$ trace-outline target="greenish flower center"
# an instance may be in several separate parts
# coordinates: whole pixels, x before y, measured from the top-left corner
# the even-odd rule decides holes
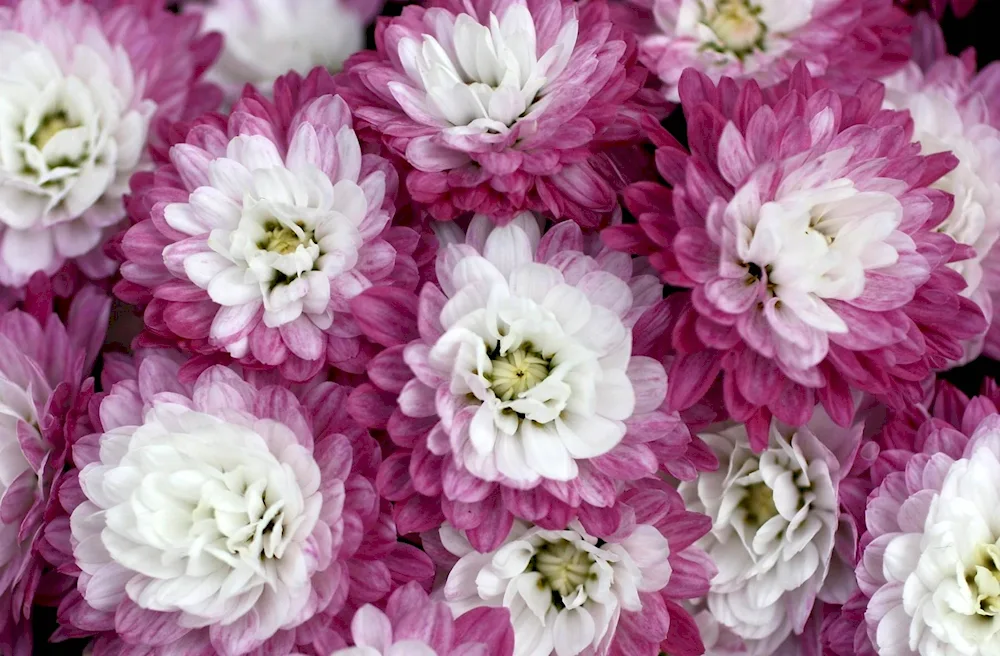
[[[270,223],[265,226],[265,236],[259,245],[264,250],[286,255],[294,252],[300,245],[307,246],[312,240],[312,235],[304,231],[303,226],[299,225],[295,227],[274,223]]]
[[[746,512],[747,522],[756,527],[762,526],[765,522],[778,514],[773,498],[773,491],[765,483],[756,483],[746,487],[746,495],[740,505]]]
[[[978,564],[969,568],[966,572],[965,581],[969,588],[972,595],[977,601],[976,615],[986,618],[991,618],[1000,615],[1000,547],[996,544],[985,544],[979,546],[977,556]]]
[[[708,47],[722,52],[729,51],[740,59],[757,49],[763,50],[767,27],[760,19],[761,8],[745,0],[723,0],[712,10],[704,10],[702,22],[711,29],[718,39],[718,43]]]
[[[554,605],[559,608],[563,607],[562,597],[571,597],[589,580],[595,576],[591,571],[595,561],[590,554],[567,540],[545,544],[538,549],[527,569],[540,573],[543,577],[539,582],[539,588],[551,590]]]
[[[499,399],[503,401],[510,401],[539,384],[548,376],[550,369],[550,362],[540,354],[523,346],[504,355],[495,354],[492,361],[491,388]]]
[[[46,116],[35,131],[30,140],[33,145],[40,150],[44,149],[45,145],[57,134],[65,129],[78,127],[78,124],[73,123],[64,111],[57,111]]]

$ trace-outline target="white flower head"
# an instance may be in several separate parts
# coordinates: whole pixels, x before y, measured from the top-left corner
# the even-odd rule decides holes
[[[88,499],[71,514],[75,561],[91,579],[86,600],[100,611],[115,610],[126,594],[139,608],[162,613],[178,613],[180,625],[192,628],[231,624],[252,611],[257,634],[266,638],[281,628],[298,624],[310,603],[313,560],[328,561],[332,554],[316,554],[311,535],[323,504],[319,467],[288,426],[269,420],[230,422],[178,405],[157,402],[147,412],[143,426],[118,428],[101,436],[99,461],[85,466],[79,477]],[[109,582],[108,588],[94,585],[99,579]]]
[[[9,285],[22,285],[35,271],[55,272],[66,259],[85,255],[99,244],[103,230],[124,217],[122,197],[127,190],[129,177],[140,165],[150,119],[156,107],[153,101],[142,99],[141,81],[135,78],[128,55],[120,46],[111,46],[101,32],[91,30],[86,39],[57,52],[17,31],[0,32],[0,226],[3,230],[0,258],[3,264],[0,280]]]
[[[438,276],[449,299],[440,316],[444,333],[424,356],[457,403],[475,410],[464,441],[451,447],[466,469],[479,478],[528,488],[543,480],[568,481],[578,477],[578,461],[603,455],[613,449],[626,435],[626,421],[635,413],[653,411],[663,399],[665,376],[652,359],[631,357],[631,324],[636,320],[629,283],[612,273],[598,269],[577,279],[554,264],[534,261],[540,233],[536,218],[524,213],[506,227],[491,228],[486,217],[477,217],[468,233],[486,235],[480,252],[466,244],[447,245],[439,258]],[[650,362],[650,380],[660,379],[661,386],[638,395],[628,374],[629,367]]]
[[[275,79],[292,71],[304,75],[314,68],[322,67],[334,72],[339,71],[348,57],[364,47],[364,18],[349,5],[349,0],[211,0],[206,7],[195,9],[203,14],[203,30],[221,32],[225,39],[224,47],[218,60],[208,73],[207,78],[221,85],[232,96],[237,95],[244,84],[251,84],[268,93]]]
[[[900,521],[899,530],[880,534],[866,549],[863,565],[869,568],[879,563],[879,574],[883,581],[866,613],[871,639],[881,653],[903,656],[936,656],[944,653],[959,656],[985,656],[1000,653],[1000,482],[1000,425],[995,414],[978,427],[962,458],[954,461],[943,453],[933,456],[923,477],[926,487],[905,498],[894,499]],[[881,496],[897,496],[883,487]]]
[[[448,525],[441,529],[441,541],[450,552],[461,557],[450,573],[444,588],[444,595],[456,614],[481,606],[502,606],[509,609],[515,633],[515,656],[575,656],[593,648],[598,654],[610,642],[622,612],[637,612],[643,607],[638,593],[660,591],[669,581],[672,571],[668,559],[670,552],[667,540],[655,527],[638,525],[629,536],[616,543],[606,542],[588,534],[576,520],[564,530],[545,530],[517,521],[502,547],[491,553],[483,554],[473,550],[462,535]]]
[[[787,52],[792,45],[786,35],[807,24],[815,12],[816,0],[675,0],[655,3],[656,18],[663,32],[672,38],[683,42],[707,64],[725,68],[736,67],[745,75],[754,75]]]
[[[750,656],[768,656],[794,632],[801,632],[816,599],[843,604],[853,587],[850,567],[834,550],[839,524],[838,483],[845,472],[838,457],[853,457],[861,429],[838,429],[818,409],[810,428],[786,429],[772,423],[769,447],[757,455],[750,448],[745,428],[741,423],[700,435],[721,460],[718,471],[701,474],[697,481],[681,483],[680,490],[689,510],[706,513],[713,521],[713,528],[701,543],[719,569],[706,600],[708,609],[718,623],[743,640]],[[835,446],[825,446],[816,435],[834,434],[844,438]]]
[[[369,220],[378,215],[384,223],[388,215],[378,207],[370,212],[369,197],[360,185],[361,152],[355,133],[345,126],[336,136],[337,147],[342,159],[333,179],[309,161],[296,137],[285,158],[270,139],[259,135],[238,135],[229,142],[225,155],[208,163],[208,183],[193,190],[187,202],[173,203],[165,207],[165,221],[173,228],[205,244],[192,249],[189,239],[166,247],[163,259],[172,272],[206,290],[212,301],[223,307],[213,322],[211,337],[222,343],[233,357],[242,357],[248,353],[248,340],[245,329],[260,314],[267,328],[281,328],[305,318],[317,333],[333,325],[332,281],[356,267]],[[373,200],[380,202],[384,192],[384,176],[378,171],[364,181]],[[316,135],[307,124],[297,130],[304,137]]]
[[[400,82],[389,82],[388,88],[407,113],[414,117],[429,116],[448,126],[464,127],[473,132],[505,134],[516,121],[540,111],[546,103],[542,98],[546,85],[556,79],[567,66],[577,41],[579,22],[574,18],[564,23],[550,48],[539,55],[536,43],[536,29],[532,13],[521,0],[510,4],[501,16],[490,14],[488,26],[466,13],[459,14],[453,20],[439,21],[437,35],[424,34],[422,42],[408,35],[399,41],[399,58],[412,83],[423,94]]]

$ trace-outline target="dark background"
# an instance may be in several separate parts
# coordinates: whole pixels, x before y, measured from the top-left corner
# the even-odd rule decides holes
[[[978,5],[969,16],[962,19],[955,19],[950,10],[942,21],[949,52],[956,55],[970,47],[976,48],[978,63],[981,68],[994,61],[1000,60],[1000,0],[979,0]],[[46,641],[55,627],[55,610],[38,608],[35,617],[35,643],[34,654],[41,656],[79,656],[83,652],[84,641],[72,641],[52,645]],[[972,396],[977,392],[985,376],[1000,378],[1000,363],[982,358],[966,366],[949,372],[943,376]],[[389,2],[385,14],[398,14],[400,5]],[[375,46],[370,34],[369,47]],[[990,108],[999,112],[1000,108]]]

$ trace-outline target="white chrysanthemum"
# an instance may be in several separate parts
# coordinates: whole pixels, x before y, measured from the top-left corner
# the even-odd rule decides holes
[[[992,426],[974,436],[966,457],[943,467],[947,459],[933,461],[926,476],[944,476],[939,492],[930,487],[902,501],[914,511],[900,513],[900,531],[877,537],[881,559],[881,570],[886,582],[870,601],[868,613],[880,617],[869,625],[871,635],[880,653],[890,656],[990,656],[1000,653],[1000,472],[1000,434],[994,421]],[[865,557],[866,565],[875,559],[875,542]],[[912,525],[926,513],[923,525]],[[925,478],[932,486],[934,478]]]
[[[126,594],[140,609],[179,614],[178,623],[189,628],[231,624],[252,611],[256,633],[264,638],[287,626],[294,626],[311,599],[310,539],[323,503],[318,465],[289,427],[267,419],[238,425],[176,404],[156,404],[147,412],[143,426],[118,428],[101,436],[99,461],[85,466],[79,480],[88,499],[74,510],[71,520],[76,562],[90,578],[86,593],[88,603],[102,612],[117,608]]]
[[[760,67],[761,61],[749,55],[766,53],[770,57],[778,57],[790,47],[783,35],[809,23],[816,0],[682,0],[678,6],[658,5],[662,13],[658,18],[665,24],[674,27],[671,31],[676,37],[695,39],[701,50],[718,53],[720,60],[728,63],[730,57],[744,61],[752,68],[746,73],[754,73],[753,66]]]
[[[829,307],[825,300],[853,300],[864,293],[867,271],[895,264],[899,256],[892,240],[900,238],[895,234],[903,216],[903,207],[891,193],[859,191],[850,180],[842,179],[813,186],[810,177],[816,170],[808,167],[785,178],[775,200],[761,205],[755,199],[758,191],[754,185],[744,186],[730,203],[726,216],[736,219],[736,250],[742,261],[754,263],[749,274],[756,280],[766,280],[768,293],[812,329],[826,333],[846,333],[848,329],[843,319]],[[829,153],[818,165],[840,168],[852,154],[848,149]],[[815,365],[826,355],[825,340],[817,340],[824,348],[814,348],[807,364]],[[728,302],[739,304],[740,298]]]
[[[700,435],[721,460],[718,471],[701,474],[696,481],[682,483],[680,489],[689,510],[706,513],[713,521],[712,531],[701,542],[719,570],[707,599],[708,610],[719,623],[743,640],[750,655],[769,656],[794,631],[800,633],[816,598],[843,604],[852,589],[850,566],[839,562],[833,548],[839,523],[838,484],[842,472],[837,459],[808,427],[781,430],[772,423],[769,447],[759,454],[751,452],[744,425],[740,424]],[[837,433],[855,440],[859,432],[837,429]],[[824,417],[819,418],[825,426],[832,424]]]
[[[226,156],[207,163],[209,184],[195,189],[186,203],[172,203],[165,208],[165,220],[172,228],[201,240],[206,233],[209,251],[183,241],[165,248],[164,259],[168,267],[183,269],[173,272],[207,291],[210,299],[222,307],[212,326],[212,338],[227,341],[226,348],[233,357],[243,357],[248,352],[248,338],[225,340],[233,332],[232,325],[247,325],[261,312],[264,325],[270,328],[283,327],[304,317],[321,331],[332,326],[331,280],[355,268],[363,242],[362,225],[369,211],[368,197],[358,182],[361,160],[360,146],[353,131],[343,128],[335,140],[341,158],[336,182],[310,162],[303,143],[316,134],[307,125],[300,128],[284,159],[271,140],[260,135],[238,135],[228,144]],[[384,178],[380,173],[368,181],[372,199],[380,203],[384,192]]]
[[[429,351],[428,362],[449,385],[450,394],[477,407],[467,433],[471,448],[456,451],[464,467],[475,476],[489,481],[504,480],[527,487],[543,479],[569,481],[578,476],[577,460],[594,458],[612,450],[626,434],[626,423],[637,408],[636,392],[628,374],[631,358],[631,331],[624,323],[626,313],[632,309],[633,295],[627,281],[607,271],[595,271],[572,283],[557,266],[534,261],[540,232],[536,218],[526,213],[507,226],[495,229],[487,236],[481,255],[466,246],[451,246],[439,261],[439,279],[449,280],[449,300],[439,317],[445,332]],[[490,224],[485,217],[478,217],[472,233]],[[663,397],[652,395],[654,407]]]
[[[68,258],[80,257],[98,246],[104,229],[124,217],[122,198],[128,187],[128,180],[141,161],[149,121],[155,109],[155,102],[143,100],[127,54],[119,47],[112,47],[101,33],[91,31],[84,43],[68,45],[69,52],[53,53],[46,46],[14,31],[0,32],[0,223],[3,227],[0,282],[20,286],[36,271],[54,272]]]
[[[231,96],[238,94],[242,86],[249,83],[266,92],[270,90],[275,79],[291,71],[304,75],[317,66],[337,72],[349,56],[363,48],[365,43],[365,25],[362,17],[344,0],[211,0],[202,11],[204,30],[221,32],[225,39],[224,47],[217,62],[209,71],[207,77],[225,88]]]
[[[460,14],[453,20],[440,21],[435,36],[424,34],[422,42],[408,36],[400,40],[398,48],[399,59],[415,87],[424,90],[421,94],[405,84],[390,82],[387,87],[407,113],[414,117],[429,116],[450,126],[465,126],[477,132],[506,133],[511,125],[521,117],[543,109],[546,101],[540,99],[546,84],[557,78],[567,66],[577,41],[578,21],[572,18],[563,24],[553,43],[540,57],[536,45],[536,28],[530,11],[524,4],[512,4],[500,17],[490,14],[489,27],[467,14]]]
[[[621,612],[642,610],[639,593],[659,590],[668,584],[672,571],[668,559],[670,554],[668,542],[655,527],[638,525],[629,536],[618,543],[608,543],[590,535],[575,521],[563,531],[545,530],[517,521],[504,544],[491,554],[474,551],[462,535],[447,525],[441,529],[442,542],[449,551],[461,558],[449,575],[444,588],[445,597],[457,614],[479,606],[502,606],[509,609],[515,633],[515,656],[573,656],[606,647],[614,633]]]

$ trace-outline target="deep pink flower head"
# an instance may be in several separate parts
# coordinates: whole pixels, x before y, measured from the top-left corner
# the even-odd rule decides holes
[[[890,74],[906,62],[910,53],[908,36],[910,27],[908,17],[888,0],[703,0],[624,0],[646,21],[640,43],[640,59],[662,80],[667,98],[675,102],[679,100],[678,86],[684,69],[692,67],[716,81],[724,77],[755,80],[766,87],[787,79],[797,64],[804,63],[813,75],[828,75],[847,90],[853,90],[861,81]]]
[[[433,573],[429,560],[415,547],[398,542],[386,503],[380,501],[372,481],[382,456],[376,442],[345,413],[348,390],[334,383],[319,383],[300,396],[285,387],[252,384],[222,365],[206,369],[192,385],[179,382],[177,357],[151,353],[141,356],[137,378],[121,381],[90,408],[98,431],[74,445],[76,469],[60,490],[60,499],[71,516],[62,545],[70,550],[61,571],[78,574],[77,587],[60,603],[57,639],[94,636],[93,655],[182,654],[189,656],[302,654],[324,656],[343,643],[348,619],[357,607],[386,598],[393,588],[413,580],[428,582]]]
[[[412,167],[405,180],[410,194],[436,218],[445,221],[472,210],[502,221],[525,209],[543,211],[555,217],[572,219],[591,227],[604,223],[617,204],[616,192],[625,182],[625,169],[643,158],[637,144],[639,117],[651,113],[643,89],[647,71],[637,64],[634,40],[611,21],[605,0],[441,0],[422,6],[407,6],[398,18],[382,19],[376,30],[376,50],[358,53],[347,62],[341,92],[371,135]]]
[[[671,364],[668,403],[673,410],[689,407],[710,394],[720,394],[733,420],[748,422],[754,447],[761,449],[771,415],[794,427],[808,422],[817,401],[837,423],[847,426],[855,413],[851,388],[877,395],[894,408],[922,400],[924,379],[963,354],[961,343],[986,329],[981,311],[974,302],[960,295],[966,281],[946,264],[969,257],[971,249],[934,230],[952,211],[953,196],[930,187],[957,163],[949,152],[921,157],[908,114],[881,109],[885,89],[876,82],[863,85],[856,96],[843,95],[822,86],[800,67],[784,88],[763,94],[754,81],[740,85],[726,78],[718,86],[694,70],[682,79],[681,93],[689,125],[690,155],[664,132],[656,132],[658,168],[673,190],[648,181],[629,188],[625,199],[640,225],[608,228],[603,237],[614,247],[648,255],[667,283],[690,290],[672,330],[672,344],[678,355]]]
[[[557,530],[577,515],[589,531],[608,530],[620,521],[615,501],[624,481],[640,479],[663,469],[680,478],[692,479],[697,471],[715,467],[714,457],[687,429],[678,416],[661,410],[668,384],[661,362],[648,356],[663,339],[665,305],[657,278],[643,270],[644,262],[606,249],[596,238],[585,239],[576,223],[562,222],[541,235],[542,220],[527,212],[500,228],[483,216],[475,217],[464,234],[455,224],[443,224],[436,282],[426,284],[418,296],[393,289],[371,289],[355,299],[351,306],[366,335],[387,347],[366,369],[370,380],[351,395],[351,412],[366,426],[387,429],[396,448],[383,464],[377,480],[381,494],[395,503],[395,516],[401,533],[431,530],[446,520],[466,532],[476,549],[491,550],[506,536],[515,516]]]
[[[445,603],[431,600],[423,589],[416,583],[410,583],[397,589],[389,598],[384,611],[372,605],[366,605],[357,611],[351,621],[351,643],[354,647],[336,651],[330,656],[513,656],[514,638],[509,611],[501,608],[477,608],[455,617]]]
[[[868,498],[857,575],[860,591],[838,612],[831,613],[824,622],[823,637],[827,651],[838,656],[874,656],[880,653],[919,656],[944,653],[989,654],[996,650],[999,638],[990,611],[997,601],[996,561],[1000,531],[998,472],[1000,468],[1000,415],[996,414],[1000,394],[992,381],[986,383],[983,396],[970,399],[948,384],[941,385],[929,410],[918,407],[892,417],[875,440],[883,449],[869,476],[874,490]]]
[[[5,125],[0,144],[6,154],[0,169],[0,284],[22,286],[35,271],[52,275],[71,260],[87,276],[96,280],[113,274],[117,263],[105,256],[100,246],[125,216],[123,200],[131,173],[148,166],[147,143],[155,144],[165,122],[183,119],[214,108],[222,97],[219,90],[198,80],[217,53],[221,41],[215,36],[200,36],[198,17],[180,17],[166,11],[159,0],[116,0],[92,4],[81,0],[25,0],[12,8],[0,8],[0,43]]]
[[[3,432],[0,441],[0,653],[26,656],[31,653],[31,626],[28,621],[33,604],[52,601],[60,591],[60,581],[46,574],[42,529],[50,514],[50,504],[58,508],[54,493],[68,459],[71,443],[87,431],[87,404],[93,392],[93,380],[88,377],[107,324],[110,298],[93,288],[84,288],[73,301],[65,325],[51,309],[51,294],[39,273],[28,286],[34,296],[27,310],[9,310],[0,317],[0,424]]]
[[[517,520],[496,547],[483,554],[470,544],[468,533],[449,525],[423,536],[425,547],[448,573],[441,592],[455,614],[485,607],[509,608],[514,631],[515,653],[536,656],[552,654],[626,656],[657,656],[663,652],[678,656],[697,656],[706,652],[696,624],[683,604],[706,593],[715,568],[702,549],[693,544],[710,527],[707,517],[687,511],[677,491],[660,479],[652,478],[627,486],[617,502],[619,522],[592,532],[575,519],[557,529]]]
[[[306,381],[329,364],[350,372],[361,372],[374,350],[361,336],[349,307],[350,299],[369,287],[397,286],[413,290],[419,277],[412,255],[420,239],[417,231],[390,226],[397,183],[396,171],[381,157],[362,153],[346,103],[333,93],[332,77],[318,68],[304,80],[293,73],[277,81],[273,103],[249,87],[227,117],[211,114],[200,118],[170,150],[170,162],[134,179],[129,213],[136,222],[121,239],[123,281],[114,290],[121,299],[144,307],[147,340],[178,344],[182,349],[212,358],[228,356],[249,367],[277,368],[289,380]]]

